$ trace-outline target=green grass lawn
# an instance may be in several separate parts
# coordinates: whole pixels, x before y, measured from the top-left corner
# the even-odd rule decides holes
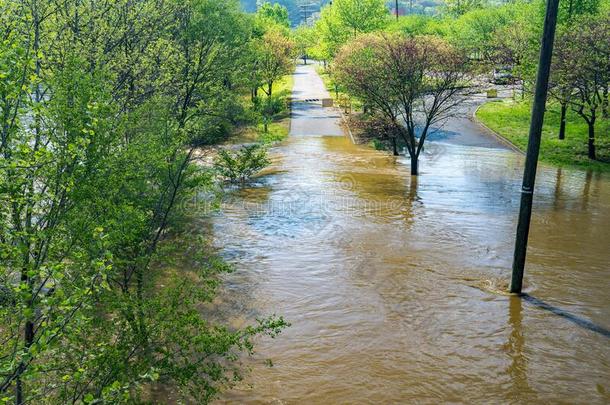
[[[274,86],[274,91],[275,93],[285,97],[291,97],[292,90],[294,83],[294,78],[292,74],[290,74],[285,76],[277,82]]]
[[[329,72],[329,70],[321,66],[317,66],[316,69],[317,72],[320,76],[321,77],[326,88],[334,99],[336,100],[336,95],[334,89],[334,83],[332,78]]]
[[[286,110],[276,116],[273,121],[268,126],[268,132],[265,133],[262,125],[259,125],[257,129],[259,141],[265,143],[272,143],[281,141],[288,137],[290,128],[290,104],[287,102]],[[294,76],[291,74],[285,76],[275,84],[275,93],[283,98],[288,99],[291,97],[294,83]]]
[[[290,128],[290,105],[287,104],[286,109],[274,117],[273,121],[268,124],[268,131],[264,133],[264,127],[262,123],[255,123],[238,128],[228,141],[228,143],[234,144],[260,142],[265,144],[269,144],[281,141],[288,137]],[[293,75],[287,75],[274,84],[274,95],[278,95],[286,99],[291,96],[294,80]],[[243,103],[251,103],[249,94],[243,97]]]
[[[566,139],[559,141],[558,136],[560,117],[559,105],[549,103],[545,117],[542,136],[540,159],[543,161],[561,166],[573,166],[600,171],[610,172],[610,120],[597,119],[596,130],[597,162],[587,158],[587,149],[588,133],[587,124],[576,113],[569,111],[567,115],[566,128]],[[527,146],[531,109],[531,104],[527,102],[515,102],[509,100],[491,102],[483,105],[477,112],[477,118],[488,127],[507,139],[520,149],[525,150]]]

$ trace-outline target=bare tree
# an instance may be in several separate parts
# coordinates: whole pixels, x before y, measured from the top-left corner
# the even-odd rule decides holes
[[[338,81],[352,95],[370,104],[392,124],[399,137],[406,145],[411,161],[411,175],[418,175],[419,171],[418,163],[419,157],[431,128],[447,118],[464,98],[465,89],[469,87],[470,79],[465,57],[445,42],[437,38],[369,35],[360,38],[346,45],[336,59],[335,73]]]
[[[596,18],[589,17],[580,19],[577,23],[580,29],[564,33],[559,39],[553,69],[556,75],[561,78],[564,85],[572,89],[574,93],[569,99],[572,109],[581,116],[588,126],[588,157],[596,160],[595,127],[600,114],[607,102],[607,90],[610,79],[610,18],[606,16]]]

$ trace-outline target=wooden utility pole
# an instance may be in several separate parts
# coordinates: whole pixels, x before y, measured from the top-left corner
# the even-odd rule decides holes
[[[303,0],[305,1],[298,5],[300,9],[301,14],[301,18],[304,24],[310,26],[313,24],[313,20],[309,21],[310,16],[314,16],[313,15],[315,11],[315,4],[310,2],[310,0]]]
[[[546,10],[536,83],[534,101],[532,110],[527,151],[521,195],[521,201],[518,222],[510,288],[510,293],[521,293],[532,209],[533,197],[544,115],[547,96],[550,70],[557,17],[559,0],[546,0]]]

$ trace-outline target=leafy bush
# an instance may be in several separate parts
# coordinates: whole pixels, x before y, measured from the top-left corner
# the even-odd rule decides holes
[[[279,95],[274,95],[270,97],[266,97],[262,98],[258,97],[254,99],[254,107],[256,111],[260,114],[267,116],[272,117],[283,112],[287,110],[287,103],[285,98]]]
[[[188,130],[191,135],[190,144],[194,146],[203,146],[217,144],[227,139],[233,131],[235,126],[250,119],[247,115],[247,111],[242,104],[238,102],[236,98],[231,96],[214,104],[214,108],[218,111],[222,111],[222,114],[204,114],[198,117],[192,117],[188,125]],[[207,108],[211,108],[210,103],[208,103]]]
[[[351,116],[349,120],[349,124],[356,132],[361,141],[366,142],[366,141],[375,140],[379,143],[384,144],[389,144],[392,138],[398,138],[398,130],[392,122],[383,116],[377,113],[372,113],[368,114],[362,114],[355,116]]]
[[[261,132],[258,137],[259,142],[265,145],[271,144],[282,141],[288,136],[288,128],[283,127],[279,124],[275,125],[273,124],[269,127],[267,132]]]
[[[220,150],[215,163],[215,167],[221,177],[233,183],[244,183],[261,170],[270,164],[267,154],[266,148],[259,144],[244,146],[240,149],[236,151],[226,150]]]

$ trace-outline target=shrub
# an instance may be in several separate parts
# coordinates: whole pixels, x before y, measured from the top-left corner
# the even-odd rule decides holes
[[[350,117],[349,121],[349,125],[356,130],[358,137],[362,142],[375,141],[377,145],[386,145],[388,148],[392,141],[398,137],[397,129],[393,123],[378,113],[371,113],[369,114],[363,114],[356,116]]]
[[[267,150],[260,144],[245,146],[236,151],[226,150],[221,149],[215,162],[215,167],[221,178],[233,183],[244,183],[261,170],[270,164],[267,154]]]

